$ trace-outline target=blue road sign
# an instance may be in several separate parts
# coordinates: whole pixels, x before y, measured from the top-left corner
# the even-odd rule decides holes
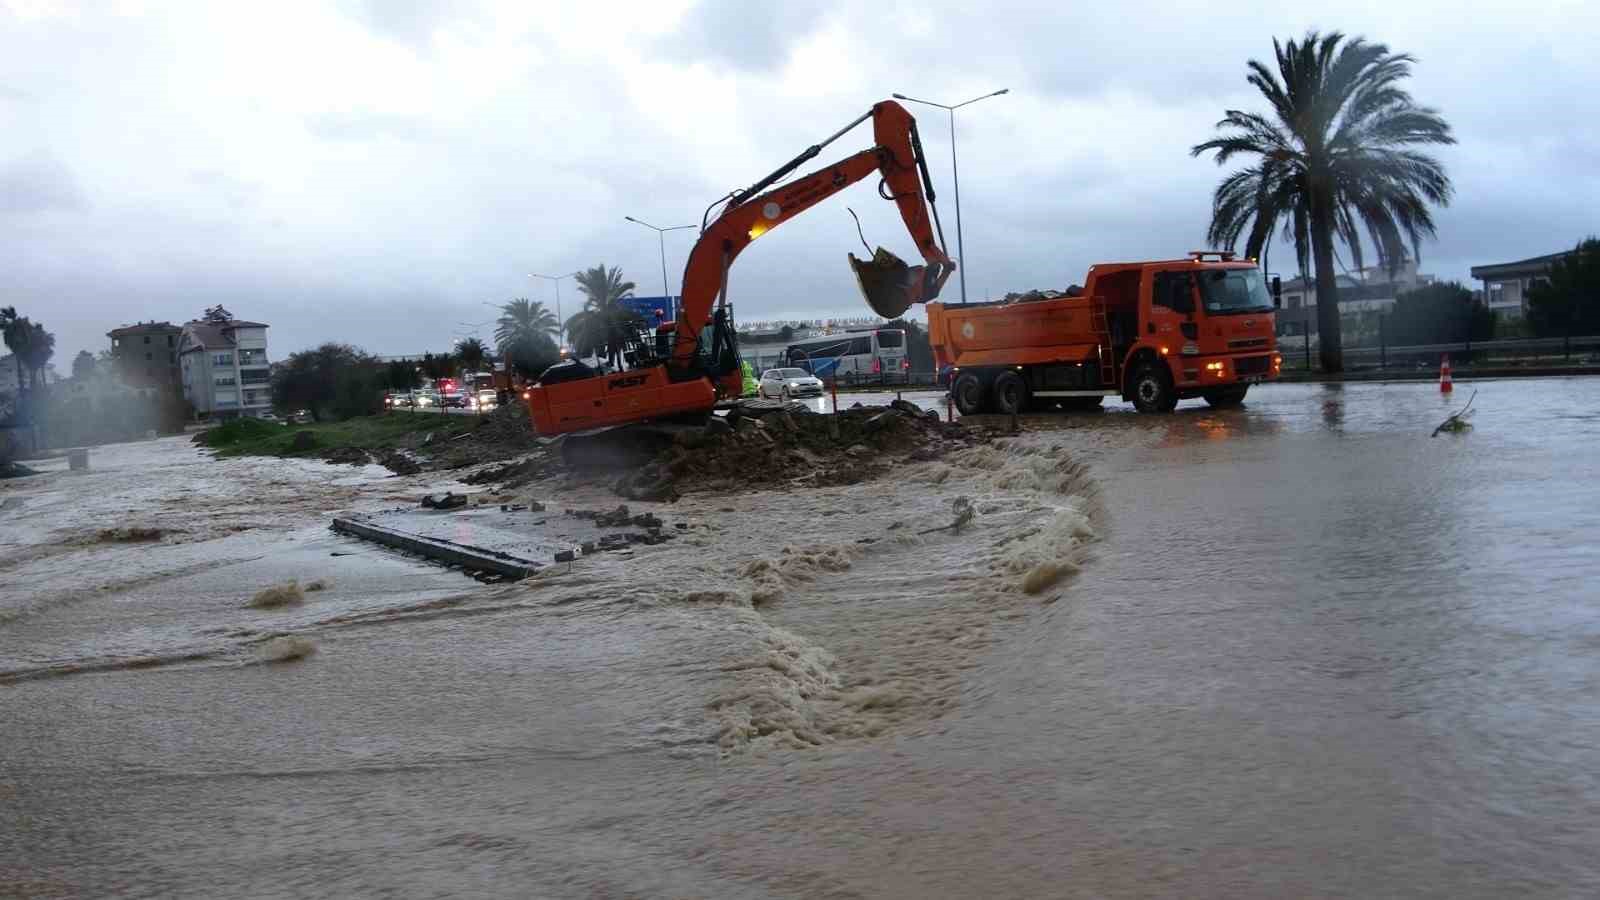
[[[670,321],[675,320],[678,306],[679,297],[674,296],[662,297],[645,297],[633,296],[618,301],[620,305],[630,308],[648,324],[653,325],[655,321],[655,310],[661,309],[666,320]]]

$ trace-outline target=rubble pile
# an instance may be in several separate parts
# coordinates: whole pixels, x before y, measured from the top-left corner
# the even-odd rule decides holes
[[[321,453],[321,458],[327,462],[336,464],[365,465],[371,460],[367,450],[351,446],[344,446],[327,450]]]
[[[539,445],[525,404],[517,401],[495,409],[482,417],[480,423],[469,432],[449,439],[439,438],[411,449],[426,459],[424,468],[435,470],[457,469],[497,459],[506,459],[530,452]]]
[[[1083,289],[1080,285],[1072,284],[1064,291],[1052,289],[1036,289],[1023,292],[1012,292],[1005,295],[1002,300],[1002,304],[1033,302],[1081,296]]]
[[[626,505],[620,505],[611,511],[584,510],[566,510],[567,514],[575,518],[592,520],[600,528],[632,526],[657,529],[662,528],[664,523],[658,516],[648,512],[632,515]]]
[[[670,501],[689,491],[719,492],[781,486],[804,487],[855,484],[881,474],[894,465],[935,459],[953,450],[990,441],[988,432],[940,421],[935,410],[923,411],[914,404],[898,400],[887,407],[856,407],[832,416],[785,409],[731,412],[727,418],[713,418],[705,429],[679,434],[671,447],[646,464],[619,477],[612,488],[620,496],[635,500]]]
[[[519,488],[560,470],[560,460],[545,447],[537,447],[526,457],[503,465],[485,469],[466,475],[462,480],[469,484],[497,484],[503,490]]]

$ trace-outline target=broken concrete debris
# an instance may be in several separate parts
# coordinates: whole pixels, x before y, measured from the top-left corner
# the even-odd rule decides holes
[[[431,509],[445,510],[461,508],[467,505],[467,496],[462,494],[456,494],[452,492],[447,492],[441,497],[430,494],[424,496],[420,502],[421,507]]]

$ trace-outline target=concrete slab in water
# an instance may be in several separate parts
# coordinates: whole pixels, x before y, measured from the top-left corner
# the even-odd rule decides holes
[[[675,528],[655,529],[636,523],[607,527],[598,526],[593,518],[563,512],[476,508],[447,511],[404,509],[333,520],[334,530],[452,564],[521,579],[556,561],[558,554],[619,549],[633,543],[655,543],[668,539]]]

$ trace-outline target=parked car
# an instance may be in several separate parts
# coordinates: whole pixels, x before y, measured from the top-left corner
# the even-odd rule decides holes
[[[295,411],[288,416],[288,422],[291,424],[309,424],[312,420],[311,412],[307,409],[303,409]]]
[[[281,423],[282,420],[272,412],[265,412],[258,415],[257,417],[260,421],[274,423]]]
[[[820,379],[800,368],[767,369],[763,374],[757,389],[758,397],[788,399],[792,397],[807,396],[819,396],[823,393],[824,385]]]

